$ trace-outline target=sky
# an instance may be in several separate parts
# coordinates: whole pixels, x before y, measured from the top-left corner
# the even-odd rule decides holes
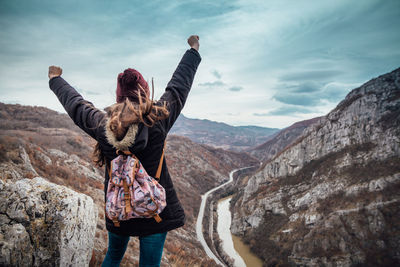
[[[0,102],[47,107],[64,113],[63,108],[48,86],[48,66],[57,65],[63,68],[63,78],[97,107],[102,109],[115,103],[116,76],[126,68],[136,68],[148,81],[154,76],[156,100],[161,96],[178,63],[188,47],[186,40],[192,33],[200,36],[200,53],[202,58],[188,99],[182,114],[190,118],[207,119],[235,125],[254,125],[276,128],[284,128],[298,121],[324,115],[334,108],[350,91],[371,79],[400,67],[400,0],[364,0],[360,1],[326,0],[291,1],[285,0],[179,1],[175,0],[165,1],[42,1],[0,0]]]

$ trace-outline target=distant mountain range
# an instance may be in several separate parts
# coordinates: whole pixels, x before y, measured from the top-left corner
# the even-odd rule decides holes
[[[210,145],[219,148],[236,151],[244,151],[268,141],[275,133],[279,132],[280,129],[274,128],[269,128],[254,126],[232,126],[224,123],[207,120],[194,119],[190,119],[181,114],[170,132],[174,134],[187,137],[197,143]]]

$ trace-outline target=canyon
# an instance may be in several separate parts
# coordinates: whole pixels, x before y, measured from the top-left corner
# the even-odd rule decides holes
[[[241,236],[264,261],[264,265],[349,266],[391,266],[398,265],[400,260],[400,234],[398,226],[400,215],[399,203],[400,197],[400,68],[390,73],[378,77],[353,90],[329,113],[305,129],[301,136],[284,149],[265,162],[261,168],[237,183],[238,192],[232,200],[233,212],[232,233]]]
[[[196,127],[203,129],[214,122],[183,118],[167,141],[166,160],[178,195],[188,216],[185,226],[168,234],[161,266],[216,266],[215,262],[207,256],[196,234],[196,224],[203,194],[227,182],[232,169],[242,169],[231,175],[232,182],[215,190],[207,196],[202,223],[202,234],[207,245],[220,261],[229,266],[233,266],[233,260],[225,253],[216,229],[218,224],[218,200],[232,195],[230,209],[232,216],[231,232],[242,239],[263,262],[263,266],[394,266],[400,263],[400,232],[398,227],[400,214],[400,68],[374,79],[353,90],[326,116],[296,123],[282,130],[266,128],[253,130],[260,139],[231,127],[222,131],[217,139],[215,132],[195,136]],[[2,205],[0,211],[0,246],[6,255],[12,254],[19,242],[27,245],[30,254],[47,250],[39,245],[45,241],[35,242],[35,236],[46,235],[39,232],[46,224],[69,225],[59,215],[57,208],[51,209],[38,197],[35,205],[29,204],[16,188],[28,188],[33,195],[41,196],[41,189],[50,187],[69,194],[74,200],[67,209],[77,210],[77,203],[86,203],[90,215],[85,227],[79,232],[87,239],[94,235],[94,244],[88,243],[83,256],[90,266],[100,266],[106,251],[107,239],[104,221],[103,184],[104,170],[94,166],[90,157],[94,142],[71,122],[68,116],[42,107],[33,107],[0,103],[0,181]],[[139,244],[137,239],[132,238],[121,266],[137,265]],[[70,237],[52,245],[59,247],[58,254],[44,257],[49,261],[60,261],[64,245],[74,243],[74,236],[67,231],[60,234]],[[38,216],[12,204],[20,202],[38,208]],[[40,267],[41,257],[35,256],[26,260]],[[235,131],[235,138],[229,138],[228,131]],[[17,265],[8,258],[2,257],[10,265]],[[12,258],[24,260],[22,253]]]

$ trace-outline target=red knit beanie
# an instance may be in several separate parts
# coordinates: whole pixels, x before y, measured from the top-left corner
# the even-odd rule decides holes
[[[138,89],[142,97],[150,98],[150,93],[149,89],[148,84],[143,77],[138,71],[134,69],[128,68],[124,72],[119,74],[117,80],[116,99],[117,103],[121,103],[127,98],[132,101],[138,102]],[[142,88],[137,85],[139,84]]]

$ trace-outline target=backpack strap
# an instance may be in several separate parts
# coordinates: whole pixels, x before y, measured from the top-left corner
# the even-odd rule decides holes
[[[160,178],[162,167],[163,162],[164,158],[164,153],[166,145],[166,141],[164,142],[164,146],[162,152],[162,153],[159,164],[155,177],[158,181]]]
[[[116,150],[116,154],[119,155],[127,155],[125,156],[129,155],[133,155],[129,150],[125,150],[121,151],[122,150]]]
[[[160,178],[162,167],[163,162],[164,158],[164,154],[166,146],[166,142],[165,140],[163,148],[162,153],[159,164],[155,177],[158,181]],[[119,154],[126,155],[134,155],[128,150],[123,151],[117,150],[117,155],[121,155]]]

